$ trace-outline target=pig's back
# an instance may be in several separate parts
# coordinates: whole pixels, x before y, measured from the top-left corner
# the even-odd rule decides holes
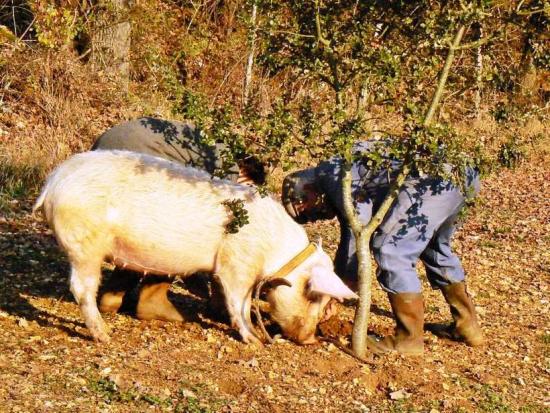
[[[227,199],[245,196],[251,192],[244,188],[224,181],[211,179],[208,174],[153,157],[121,151],[96,151],[77,155],[62,164],[54,173],[48,183],[50,187],[44,204],[47,216],[51,216],[57,234],[66,238],[65,244],[77,244],[86,251],[86,244],[102,243],[105,258],[114,260],[117,265],[126,265],[137,270],[141,268],[148,272],[180,274],[212,269],[218,247],[222,239],[228,217],[222,202]],[[96,245],[89,245],[96,255],[101,248]],[[71,216],[78,216],[78,220],[67,218]]]

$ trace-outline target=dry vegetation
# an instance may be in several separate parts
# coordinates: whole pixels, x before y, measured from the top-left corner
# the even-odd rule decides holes
[[[68,287],[68,265],[43,222],[29,213],[38,186],[49,170],[72,153],[86,150],[101,131],[123,120],[145,115],[178,118],[182,88],[191,87],[221,102],[228,101],[240,106],[245,50],[232,1],[221,12],[214,6],[195,13],[170,2],[139,1],[134,13],[143,23],[135,28],[132,55],[132,78],[128,95],[121,93],[118,83],[104,73],[95,71],[68,46],[47,49],[36,44],[4,43],[0,46],[0,412],[93,412],[97,411],[262,412],[326,411],[331,412],[542,412],[550,409],[550,345],[548,283],[550,272],[550,126],[541,112],[509,122],[497,122],[487,107],[506,96],[492,95],[480,118],[459,118],[455,125],[475,142],[483,142],[489,156],[496,159],[504,143],[512,142],[522,161],[515,169],[496,169],[485,178],[481,195],[456,237],[455,246],[463,260],[489,345],[476,350],[425,333],[426,353],[422,358],[379,357],[364,365],[327,343],[303,348],[284,340],[260,350],[242,344],[230,327],[206,317],[204,295],[180,282],[172,292],[191,321],[181,324],[142,322],[124,315],[105,316],[113,329],[113,342],[106,346],[92,343]],[[377,287],[374,293],[372,330],[378,334],[390,333],[393,322],[386,297]],[[345,306],[331,323],[321,326],[321,332],[348,343],[353,309]],[[448,310],[440,294],[425,286],[427,323],[449,319]],[[339,240],[336,221],[308,226],[311,236],[321,235],[333,254]],[[257,75],[257,90],[265,104],[284,87],[302,87]],[[379,127],[399,129],[398,120],[384,117]],[[271,188],[277,188],[283,172],[276,170],[272,176]]]

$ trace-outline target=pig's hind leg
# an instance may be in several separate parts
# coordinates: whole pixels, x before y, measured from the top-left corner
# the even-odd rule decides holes
[[[101,261],[93,260],[81,261],[71,260],[70,289],[74,296],[79,306],[86,325],[96,341],[105,342],[109,342],[109,337],[107,329],[98,309],[96,298],[101,276]]]

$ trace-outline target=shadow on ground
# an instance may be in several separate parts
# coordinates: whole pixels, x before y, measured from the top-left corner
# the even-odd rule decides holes
[[[45,298],[55,301],[54,307],[70,302],[75,303],[69,288],[69,265],[67,259],[57,246],[54,236],[46,228],[31,217],[23,221],[20,218],[16,220],[4,218],[0,223],[0,310],[29,322],[35,321],[39,326],[56,328],[69,335],[89,339],[89,336],[78,333],[75,328],[86,328],[80,316],[78,321],[36,307],[32,302],[36,298]],[[234,338],[238,338],[235,332],[218,323],[227,321],[223,314],[214,314],[207,304],[209,296],[208,280],[203,276],[194,276],[184,281],[178,281],[177,285],[186,289],[177,288],[177,292],[171,291],[169,296],[186,322],[198,323],[203,329],[218,328]],[[103,273],[104,281],[110,277],[111,271],[104,268]]]

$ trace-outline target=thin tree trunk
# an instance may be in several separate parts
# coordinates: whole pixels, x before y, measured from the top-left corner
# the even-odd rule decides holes
[[[359,301],[356,309],[352,337],[352,351],[360,358],[364,358],[367,351],[367,335],[370,316],[371,294],[372,259],[370,252],[370,240],[372,235],[384,218],[397,196],[410,171],[410,165],[406,159],[397,177],[390,186],[389,192],[376,213],[366,227],[362,225],[354,208],[351,187],[351,164],[349,163],[343,168],[341,181],[344,201],[344,208],[347,220],[355,237],[358,265]],[[465,26],[461,26],[458,30],[449,49],[445,63],[440,74],[437,87],[435,91],[429,108],[423,121],[423,126],[427,128],[432,122],[442,96],[451,65],[454,57],[454,52],[459,45],[465,30]]]
[[[438,108],[440,100],[442,96],[444,89],[445,84],[449,73],[452,62],[454,58],[454,54],[460,43],[465,30],[465,26],[460,26],[457,32],[449,49],[446,60],[439,77],[438,84],[433,96],[431,104],[425,117],[423,123],[423,127],[429,126],[432,122],[435,113]]]
[[[106,0],[100,4],[106,9],[98,18],[98,23],[91,37],[91,60],[95,69],[117,77],[120,81],[122,89],[127,92],[128,88],[130,67],[129,62],[129,56],[131,41],[131,25],[128,14],[129,8],[126,0]]]
[[[358,119],[364,119],[366,116],[366,110],[369,99],[369,95],[368,91],[369,85],[369,80],[370,79],[366,78],[361,86],[358,98],[357,97],[356,115]]]
[[[257,3],[255,2],[252,7],[251,18],[251,29],[249,49],[249,53],[247,61],[243,94],[243,102],[244,106],[247,106],[249,98],[249,96],[252,80],[253,69],[255,49],[256,35],[256,31]]]
[[[474,100],[475,117],[479,119],[480,115],[481,96],[482,86],[483,59],[482,50],[482,44],[476,50],[476,64],[475,68],[476,72],[476,84]],[[477,40],[482,40],[483,36],[483,29],[480,23],[478,23],[478,31]]]
[[[364,226],[360,223],[352,203],[351,186],[351,169],[347,170],[342,181],[343,184],[344,206],[347,217],[353,216],[351,225],[356,241],[356,247],[358,263],[358,282],[359,302],[356,309],[352,337],[352,350],[359,358],[364,358],[367,350],[367,335],[370,316],[370,312],[372,289],[372,259],[370,251],[370,240],[375,230],[380,224],[396,198],[409,172],[409,166],[405,165],[390,187],[389,193],[377,211],[368,224]]]
[[[533,61],[533,52],[531,44],[534,33],[528,32],[525,37],[520,69],[519,82],[519,93],[524,96],[528,96],[536,92],[536,87],[537,71]]]

